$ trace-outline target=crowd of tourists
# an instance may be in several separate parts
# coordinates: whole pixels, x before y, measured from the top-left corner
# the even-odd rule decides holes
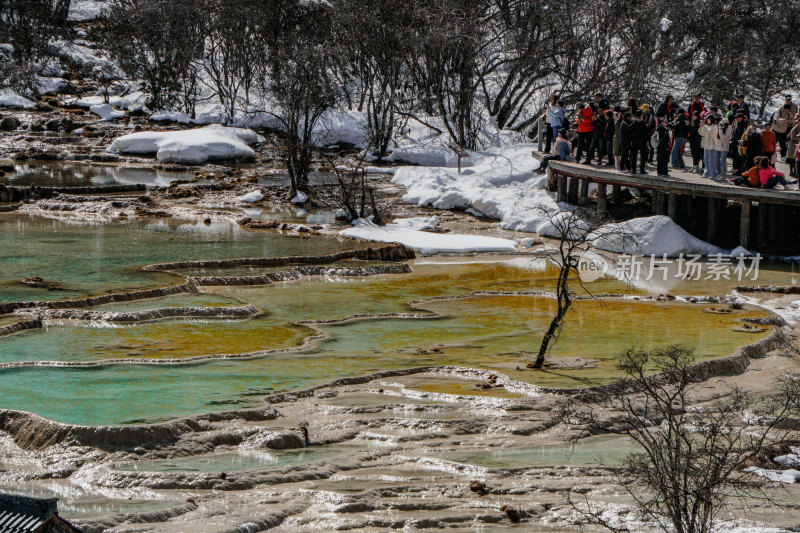
[[[543,159],[541,173],[552,159],[566,160],[573,153],[577,162],[610,166],[621,172],[646,174],[646,163],[656,161],[657,175],[667,177],[670,169],[696,173],[715,181],[729,180],[739,185],[772,188],[780,184],[786,189],[800,174],[800,115],[791,95],[785,95],[783,104],[760,125],[753,120],[750,107],[742,93],[723,107],[707,105],[699,94],[686,105],[680,106],[671,95],[655,108],[629,97],[627,104],[611,106],[602,93],[596,93],[592,101],[575,105],[575,120],[571,120],[558,97],[553,95],[543,111],[547,125],[545,152],[551,153]],[[774,168],[779,158],[789,166],[790,176],[786,176]]]

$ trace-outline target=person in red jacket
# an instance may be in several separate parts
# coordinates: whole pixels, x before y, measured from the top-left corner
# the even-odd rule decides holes
[[[583,151],[588,152],[594,128],[595,114],[590,104],[580,103],[576,105],[577,111],[577,117],[576,121],[577,125],[578,139],[576,156],[576,160],[580,162]]]
[[[698,114],[702,114],[705,109],[704,104],[702,100],[700,95],[695,95],[692,101],[689,106],[688,113],[689,117],[693,117],[695,112],[698,112]]]
[[[772,128],[772,124],[766,123],[761,134],[761,138],[764,149],[764,154],[770,164],[777,148],[777,137]]]

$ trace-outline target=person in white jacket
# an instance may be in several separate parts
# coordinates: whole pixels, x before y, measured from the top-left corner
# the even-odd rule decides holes
[[[716,153],[716,139],[718,127],[714,122],[713,116],[709,114],[705,119],[703,124],[700,128],[700,134],[702,139],[701,144],[703,151],[703,157],[705,170],[702,176],[715,179],[717,175],[716,164],[717,160]]]
[[[719,179],[725,179],[727,175],[727,158],[732,137],[732,129],[727,118],[723,118],[717,128],[717,132],[715,140],[715,146],[716,164],[715,168]]]

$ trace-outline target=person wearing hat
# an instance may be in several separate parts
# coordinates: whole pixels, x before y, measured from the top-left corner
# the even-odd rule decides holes
[[[544,157],[537,172],[541,174],[545,173],[550,161],[555,160],[565,161],[571,152],[571,146],[569,140],[567,139],[568,131],[562,128],[558,133],[557,137],[553,145],[551,154]]]
[[[731,142],[733,131],[729,124],[728,118],[723,118],[718,126],[715,140],[716,164],[717,175],[719,180],[724,180],[727,176],[727,157]]]
[[[784,106],[788,104],[790,106],[790,110],[793,116],[798,114],[798,108],[797,104],[793,103],[792,98],[793,98],[791,94],[788,94],[784,95],[785,100],[784,102]]]
[[[700,95],[695,95],[692,101],[688,107],[688,113],[689,117],[693,116],[696,111],[698,114],[702,114],[705,109],[705,106]]]
[[[760,132],[756,129],[754,125],[749,124],[741,140],[740,144],[744,158],[744,163],[743,170],[751,168],[755,163],[755,158],[763,154],[763,145]]]
[[[780,151],[781,157],[786,158],[787,150],[788,135],[790,130],[794,125],[794,117],[796,113],[792,113],[790,103],[784,105],[773,114],[772,119],[772,129],[776,136]]]

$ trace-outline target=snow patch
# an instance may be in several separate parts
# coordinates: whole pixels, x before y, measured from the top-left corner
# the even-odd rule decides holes
[[[800,471],[794,469],[788,470],[774,470],[755,467],[749,467],[744,469],[744,471],[751,472],[757,475],[776,482],[791,484],[800,482]]]
[[[481,252],[513,252],[517,250],[515,241],[491,237],[473,235],[429,233],[392,224],[385,226],[377,226],[371,220],[359,219],[353,222],[354,227],[341,231],[342,235],[359,239],[390,243],[399,242],[418,251],[423,254]]]
[[[36,104],[32,101],[20,95],[16,92],[10,89],[0,90],[0,106],[5,107],[28,109],[34,108]]]
[[[239,200],[250,203],[256,203],[261,201],[264,199],[264,195],[259,191],[252,191],[238,198]]]
[[[303,192],[302,191],[298,191],[296,195],[291,201],[294,204],[298,205],[302,205],[306,203],[308,199],[307,195]]]
[[[185,113],[172,111],[161,110],[150,115],[149,120],[157,122],[174,122],[182,124],[187,124],[194,123],[194,120]]]
[[[439,222],[437,216],[431,217],[423,217],[401,218],[397,218],[393,220],[392,225],[395,226],[422,231],[422,230],[433,229],[438,226]]]
[[[90,107],[90,112],[91,112],[101,118],[102,121],[110,121],[118,119],[124,117],[124,113],[115,109],[109,104],[98,104]]]
[[[710,255],[724,253],[724,249],[712,245],[695,237],[679,226],[667,216],[660,215],[649,217],[639,218],[619,223],[611,224],[601,227],[597,232],[601,235],[591,243],[596,247],[605,250],[633,255],[661,255],[666,253],[670,258],[683,254],[691,254]],[[623,235],[629,235],[633,237],[630,241],[623,241]]]
[[[202,164],[209,160],[236,159],[249,159],[254,157],[255,151],[248,145],[264,142],[264,138],[249,129],[233,128],[216,125],[211,125],[201,128],[182,131],[158,132],[142,132],[125,135],[114,140],[107,151],[125,154],[156,154],[157,160],[188,164]]]

